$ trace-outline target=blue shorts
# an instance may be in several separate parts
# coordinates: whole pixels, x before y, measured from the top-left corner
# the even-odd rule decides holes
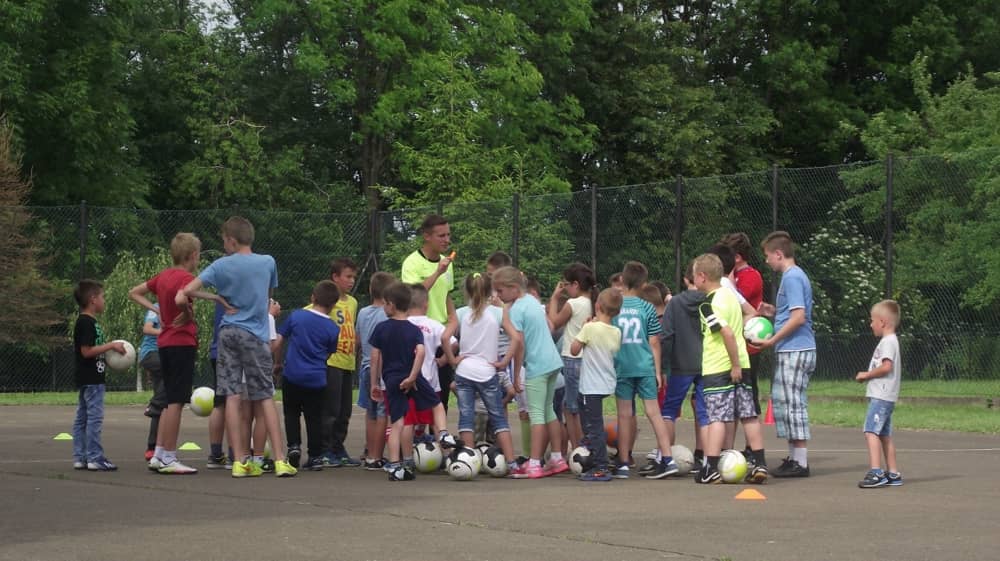
[[[870,398],[864,426],[864,432],[876,434],[877,436],[884,437],[891,436],[892,430],[891,417],[896,403],[875,398]]]
[[[441,403],[441,399],[423,376],[418,374],[415,385],[407,392],[400,390],[399,385],[406,377],[396,377],[389,379],[384,378],[386,387],[385,394],[385,401],[390,422],[393,423],[405,417],[410,406],[410,400],[413,400],[416,411],[425,411],[433,408]]]
[[[668,380],[667,391],[661,409],[661,414],[664,419],[675,421],[680,416],[682,407],[689,390],[693,385],[694,409],[695,419],[699,426],[706,426],[710,423],[705,404],[701,375],[688,375],[672,374]]]
[[[369,408],[369,404],[371,400],[370,395],[370,366],[362,366],[359,372],[358,386],[359,390],[357,402],[357,406],[366,410]]]
[[[568,413],[575,414],[579,413],[579,384],[582,359],[564,356],[562,359],[564,365],[562,371],[565,380],[563,405],[563,409]],[[561,418],[561,410],[559,414]]]
[[[656,380],[655,376],[645,376],[643,377],[632,377],[618,378],[615,393],[617,399],[622,400],[632,400],[637,396],[643,400],[656,400],[658,392]]]

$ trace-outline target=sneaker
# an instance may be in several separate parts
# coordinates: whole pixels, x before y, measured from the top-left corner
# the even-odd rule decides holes
[[[658,451],[659,451],[658,448],[655,448],[646,454],[646,459],[649,460],[656,460]]]
[[[154,450],[146,450],[144,454],[144,459],[147,463],[148,462],[152,459],[155,453]]]
[[[154,455],[148,462],[147,466],[150,471],[158,472],[160,468],[164,467],[162,460]]]
[[[896,472],[886,472],[886,476],[888,481],[886,486],[903,486],[903,479],[900,473]]]
[[[518,462],[517,466],[512,468],[509,472],[508,477],[515,479],[523,479],[527,478],[528,461],[526,460],[522,462]]]
[[[405,468],[400,464],[394,466],[388,474],[389,481],[411,481],[415,479],[415,475],[413,471]]]
[[[643,476],[656,470],[658,463],[655,458],[647,461],[646,465],[641,468],[638,472],[639,476]]]
[[[553,474],[551,471],[546,469],[540,465],[528,465],[525,469],[525,478],[530,479],[538,479],[546,477]]]
[[[459,447],[459,445],[457,441],[453,435],[446,433],[441,436],[440,440],[440,444],[443,449],[451,449]]]
[[[886,486],[889,483],[885,473],[880,469],[871,469],[866,474],[862,481],[858,483],[859,488],[874,488]]]
[[[303,464],[301,469],[305,470],[314,471],[322,471],[324,464],[322,458],[317,456],[308,458],[306,462]]]
[[[766,466],[754,465],[749,471],[745,478],[745,482],[755,484],[765,484],[769,476],[769,473]]]
[[[789,457],[785,457],[782,461],[780,466],[774,470],[774,477],[782,477],[778,474],[788,470],[791,465],[794,461]]]
[[[263,473],[275,473],[275,462],[270,458],[264,458],[259,464],[260,467]]]
[[[613,469],[612,473],[614,478],[619,479],[629,479],[630,475],[630,467],[626,464],[621,465]]]
[[[280,478],[291,477],[295,476],[299,470],[290,464],[287,460],[279,460],[274,462],[273,463],[273,470],[276,476]]]
[[[775,477],[782,478],[786,478],[809,477],[810,473],[808,466],[804,467],[794,460],[790,460],[787,466],[783,471],[780,467],[773,475]]]
[[[342,452],[336,456],[341,466],[346,467],[357,467],[363,465],[360,461],[351,457],[345,452]]]
[[[87,466],[87,471],[116,471],[118,467],[103,456],[94,461],[88,461]]]
[[[162,466],[156,471],[161,474],[174,474],[180,475],[197,474],[197,469],[185,465],[176,459],[169,463],[160,465]]]
[[[662,458],[659,462],[655,462],[655,469],[642,476],[648,479],[661,479],[678,473],[679,469],[675,461],[671,460],[669,462]]]
[[[326,452],[321,457],[324,467],[328,467],[337,468],[342,467],[338,457],[331,452]]]
[[[372,471],[376,471],[383,470],[387,462],[383,459],[370,459],[366,458],[363,462],[363,466],[365,470]]]
[[[695,475],[699,474],[704,464],[704,458],[696,459],[692,464],[692,466],[688,473],[690,475]]]
[[[706,463],[694,479],[696,484],[719,484],[723,483],[721,476],[717,469],[711,467]]]
[[[214,470],[221,469],[232,469],[232,464],[224,453],[218,456],[214,456],[210,455],[206,463],[206,469]]]
[[[550,463],[546,465],[546,469],[550,472],[550,475],[556,475],[568,471],[570,468],[564,457],[557,460],[549,462]]]
[[[296,446],[288,447],[287,456],[287,460],[289,464],[293,467],[297,469],[300,465],[301,455],[301,451],[300,447]]]
[[[596,468],[583,473],[579,477],[580,481],[595,482],[607,482],[612,480],[613,478],[609,470]]]
[[[83,470],[87,468],[87,463],[81,460],[74,460],[73,465],[73,469],[76,470]]]
[[[162,409],[156,406],[152,405],[147,405],[144,411],[144,416],[152,418],[161,416]]]
[[[257,477],[262,476],[261,465],[249,459],[245,461],[237,461],[233,462],[232,471],[231,473],[233,478]]]

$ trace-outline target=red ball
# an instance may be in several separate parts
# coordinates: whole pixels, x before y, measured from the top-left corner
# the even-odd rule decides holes
[[[607,436],[606,441],[608,447],[618,448],[618,427],[617,422],[613,421],[608,421],[605,426],[605,431]]]

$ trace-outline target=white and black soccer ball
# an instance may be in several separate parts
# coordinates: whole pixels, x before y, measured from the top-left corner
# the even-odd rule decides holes
[[[683,445],[676,444],[671,447],[671,455],[678,466],[679,471],[679,475],[687,475],[695,465],[695,459],[693,454],[690,449]]]
[[[491,447],[491,445],[485,442],[481,442],[475,446],[478,451],[482,460],[481,464],[481,473],[486,473],[485,468],[485,458],[488,451]]]
[[[475,470],[478,475],[482,465],[482,455],[478,449],[461,446],[454,449],[450,455],[451,462],[462,461],[466,463]]]
[[[440,446],[434,442],[422,442],[414,445],[413,456],[416,469],[422,473],[431,473],[441,468],[443,457]]]
[[[569,465],[571,470],[574,474],[579,475],[587,471],[593,467],[593,459],[591,455],[591,451],[586,446],[578,446],[569,454]]]
[[[453,479],[461,481],[468,481],[474,479],[478,473],[478,469],[476,469],[466,461],[458,459],[453,459],[450,463],[448,469],[449,476]]]
[[[508,464],[505,456],[499,448],[495,447],[489,447],[483,455],[483,463],[482,472],[493,477],[506,477],[508,470]]]

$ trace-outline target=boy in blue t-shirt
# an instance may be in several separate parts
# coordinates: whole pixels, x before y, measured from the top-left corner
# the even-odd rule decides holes
[[[362,464],[365,469],[372,471],[384,469],[386,463],[384,458],[385,446],[386,410],[384,402],[375,401],[370,398],[371,392],[370,364],[372,347],[370,341],[371,336],[376,326],[388,319],[384,309],[383,291],[397,280],[392,274],[385,272],[377,272],[372,275],[369,286],[371,304],[358,311],[356,333],[361,359],[359,374],[359,389],[357,405],[366,411],[366,428],[365,451]]]
[[[421,374],[425,351],[423,332],[406,318],[411,301],[410,288],[403,283],[394,283],[383,292],[386,313],[389,319],[376,326],[370,339],[372,347],[370,383],[372,400],[385,402],[391,425],[388,443],[389,463],[387,469],[390,481],[409,481],[415,478],[411,460],[412,449],[407,442],[401,462],[401,435],[404,425],[404,419],[412,401],[417,411],[432,410],[434,427],[443,448],[453,448],[457,446],[455,438],[446,431],[446,413],[438,395]],[[384,383],[385,391],[379,386]]]
[[[322,417],[326,384],[326,363],[328,356],[336,351],[341,329],[329,317],[330,310],[340,298],[339,288],[331,281],[325,280],[315,285],[311,297],[312,309],[296,309],[277,330],[277,356],[281,356],[281,350],[287,340],[282,379],[285,431],[288,449],[287,458],[292,466],[298,468],[301,456],[301,429],[299,419],[300,414],[304,415],[308,440],[308,459],[303,468],[318,472],[323,468]]]
[[[655,308],[639,296],[648,278],[648,269],[641,263],[631,260],[623,267],[622,276],[625,290],[620,312],[612,321],[622,332],[621,347],[615,358],[617,380],[616,393],[619,431],[619,464],[614,470],[614,477],[624,479],[629,477],[629,459],[631,454],[633,407],[635,396],[643,400],[646,413],[654,431],[658,448],[652,461],[639,475],[652,479],[659,479],[678,473],[678,467],[670,455],[669,434],[665,423],[659,412],[658,391],[663,385],[659,338],[662,328]]]
[[[279,477],[293,477],[298,471],[286,461],[284,442],[274,401],[273,360],[271,352],[268,313],[271,292],[277,285],[276,265],[273,257],[254,253],[251,247],[254,240],[254,226],[243,217],[231,217],[222,226],[223,245],[227,255],[213,262],[176,295],[179,306],[204,286],[216,287],[218,293],[237,311],[223,316],[218,335],[217,384],[216,394],[226,396],[225,427],[235,454],[231,475],[237,478],[261,476],[263,468],[251,458],[240,407],[241,393],[245,390],[256,414],[262,415],[275,456],[275,474]]]

